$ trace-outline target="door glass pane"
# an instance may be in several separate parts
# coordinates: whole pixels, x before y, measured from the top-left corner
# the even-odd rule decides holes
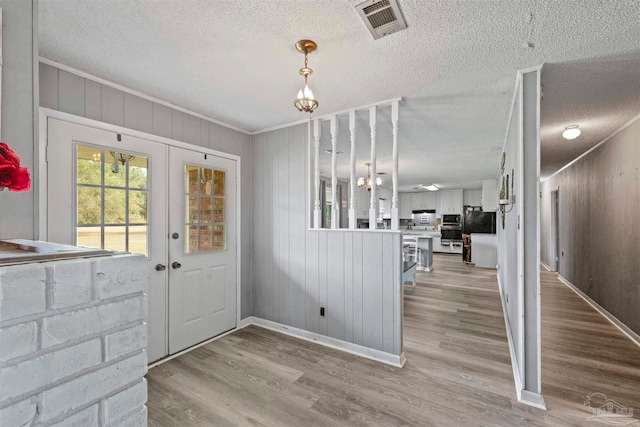
[[[116,151],[106,148],[77,145],[76,169],[77,203],[76,209],[77,215],[76,242],[79,245],[121,251],[127,251],[148,255],[149,248],[148,243],[148,171],[149,161],[148,157]],[[81,225],[95,225],[95,227],[81,227]],[[111,228],[107,225],[118,225]]]
[[[118,251],[126,251],[126,226],[117,226],[113,227],[104,227],[104,249]]]
[[[225,220],[225,207],[224,205],[225,199],[216,197],[214,200],[214,216],[213,221],[217,223],[220,222],[224,222]]]
[[[100,187],[90,187],[78,186],[77,191],[77,224],[101,224],[101,211],[102,207],[101,192]]]
[[[148,227],[145,225],[139,225],[137,226],[130,226],[128,235],[129,241],[129,246],[128,251],[132,253],[147,255],[148,245]]]
[[[214,227],[214,250],[224,250],[226,247],[225,226],[221,224],[215,224]]]
[[[200,223],[207,223],[212,222],[212,197],[201,197],[200,202]]]
[[[100,148],[84,146],[77,146],[77,184],[86,184],[101,185],[102,181],[101,172],[102,174],[101,150]]]
[[[213,183],[212,181],[213,177],[212,176],[213,172],[212,169],[206,168],[201,168],[201,174],[200,185],[201,183],[200,193],[206,195],[211,195]]]
[[[185,182],[186,183],[185,192],[191,194],[197,194],[199,186],[199,168],[196,166],[186,165],[186,169],[185,173],[186,177]]]
[[[224,171],[219,170],[215,170],[214,175],[214,195],[217,196],[224,196],[225,194],[225,184],[226,172]]]
[[[212,251],[213,230],[211,225],[205,225],[200,227],[200,252]]]
[[[104,224],[126,224],[126,190],[110,189],[105,189],[104,192],[105,196],[104,207],[105,210],[104,215]]]
[[[194,253],[199,251],[198,229],[199,227],[196,225],[187,225],[185,228],[185,237],[186,235],[185,244],[185,253]]]
[[[186,216],[187,218],[187,222],[192,223],[198,223],[198,196],[186,196],[187,204],[186,208],[187,208]]]
[[[127,155],[128,154],[114,151],[105,150],[104,156],[106,161],[104,163],[105,167],[104,180],[106,186],[122,187],[122,188],[126,187],[127,163]],[[117,157],[117,163],[115,160]]]
[[[94,248],[102,248],[101,235],[102,226],[97,226],[95,227],[77,227],[77,245],[89,247]]]
[[[143,156],[135,155],[129,155],[129,188],[147,189],[148,184],[148,158]]]
[[[148,193],[145,191],[129,190],[129,215],[128,224],[147,224],[147,199]]]

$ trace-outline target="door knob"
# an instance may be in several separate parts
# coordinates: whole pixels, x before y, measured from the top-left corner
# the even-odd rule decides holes
[[[173,269],[177,269],[181,268],[181,264],[177,261],[172,263],[172,267]]]
[[[166,266],[161,264],[157,264],[155,267],[156,271],[164,271],[166,268]]]

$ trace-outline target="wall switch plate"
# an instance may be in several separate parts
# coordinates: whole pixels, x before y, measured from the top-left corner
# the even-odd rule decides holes
[[[320,316],[323,317],[325,316],[325,309],[324,307],[320,307]]]

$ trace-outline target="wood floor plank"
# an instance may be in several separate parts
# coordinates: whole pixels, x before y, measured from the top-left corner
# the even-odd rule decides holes
[[[587,421],[591,414],[583,404],[589,394],[599,392],[620,403],[637,409],[634,416],[640,416],[640,349],[551,273],[542,271],[542,356],[543,390],[548,412],[517,403],[500,298],[494,270],[470,267],[461,262],[459,256],[435,255],[433,272],[418,273],[416,287],[406,288],[404,306],[404,348],[408,363],[401,369],[253,326],[242,329],[152,369],[148,373],[150,426],[417,426],[569,426],[604,425]]]

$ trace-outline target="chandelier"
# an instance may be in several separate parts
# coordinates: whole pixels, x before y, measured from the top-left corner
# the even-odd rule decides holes
[[[372,185],[372,180],[370,174],[370,168],[371,164],[370,162],[366,162],[365,164],[368,168],[367,177],[360,177],[357,179],[357,183],[358,187],[363,187],[366,185],[368,191],[371,191]],[[380,187],[382,184],[382,180],[379,176],[375,178],[376,187]]]
[[[307,83],[308,77],[314,71],[308,67],[308,54],[316,50],[318,45],[313,41],[304,39],[299,41],[294,45],[299,52],[304,54],[304,67],[299,70],[299,73],[304,77],[305,83],[304,88],[299,91],[297,98],[294,100],[294,104],[299,111],[312,113],[318,106],[318,101],[314,99],[313,94]]]

